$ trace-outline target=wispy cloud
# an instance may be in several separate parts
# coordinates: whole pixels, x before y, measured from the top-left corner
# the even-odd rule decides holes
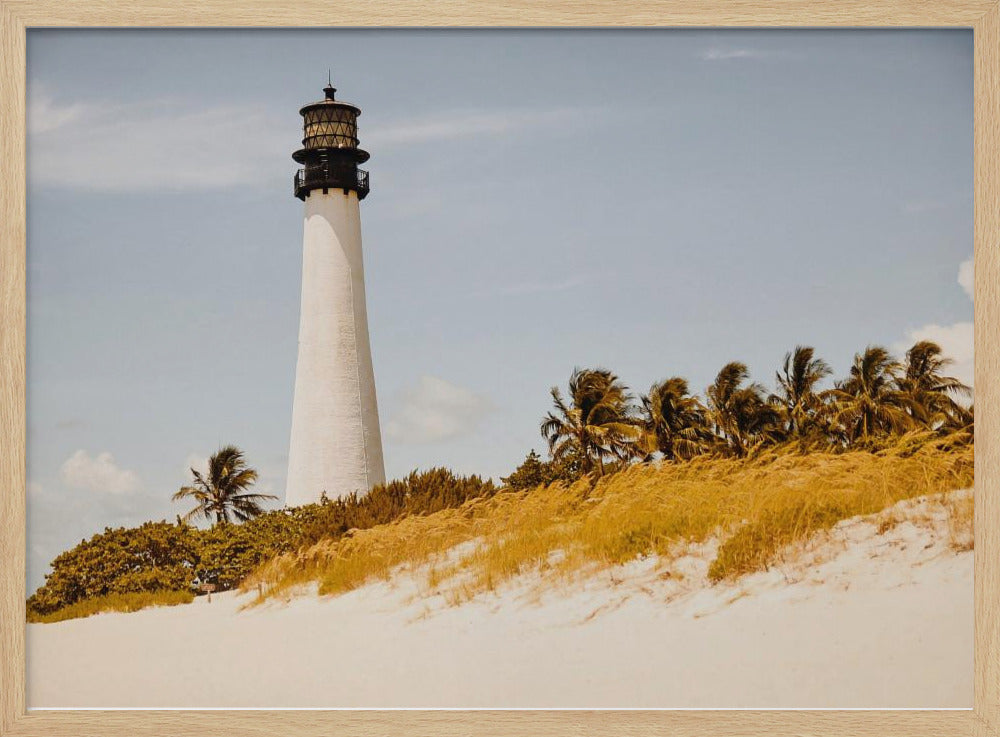
[[[452,439],[465,435],[474,430],[483,418],[492,408],[492,403],[485,397],[477,394],[468,389],[433,376],[421,376],[416,385],[404,390],[400,404],[386,425],[387,437],[405,443],[429,443]]]
[[[110,101],[62,102],[40,90],[28,100],[28,172],[30,184],[102,191],[130,191],[199,190],[252,185],[283,174],[288,168],[288,148],[295,143],[295,134],[262,110],[251,105],[204,106],[173,99],[162,99],[135,104]]]
[[[743,59],[748,60],[774,58],[784,57],[788,54],[782,51],[740,47],[729,47],[713,46],[699,52],[698,57],[703,60],[710,61],[723,61]]]
[[[73,417],[75,418],[66,418],[55,423],[55,429],[61,431],[79,430],[80,429],[86,428],[88,423],[83,419]]]
[[[28,102],[29,178],[32,184],[102,191],[169,191],[214,189],[252,185],[289,173],[289,152],[296,142],[296,131],[288,129],[288,122],[255,105],[205,105],[190,101],[165,98],[143,102],[119,102],[111,100],[63,101],[44,90],[34,90]],[[502,137],[530,129],[561,130],[570,125],[591,125],[602,120],[602,109],[580,108],[529,109],[515,110],[499,108],[495,110],[447,110],[430,117],[411,118],[361,131],[365,146],[384,150],[399,146],[449,140]]]
[[[45,93],[39,93],[29,98],[27,117],[29,135],[37,135],[61,129],[87,116],[90,106],[81,103],[59,104]]]
[[[405,120],[374,128],[363,134],[365,142],[375,148],[385,149],[400,145],[467,138],[486,137],[503,137],[522,130],[544,128],[561,129],[566,126],[585,122],[589,124],[601,120],[604,111],[600,108],[556,108],[543,110],[455,110],[445,111],[433,116]]]
[[[84,450],[80,449],[71,455],[61,466],[61,477],[64,483],[71,487],[102,493],[115,494],[126,494],[137,490],[140,484],[138,475],[134,472],[117,466],[111,452],[102,452],[92,457]]]
[[[475,291],[469,296],[480,297],[509,296],[560,292],[574,289],[584,285],[590,281],[590,277],[586,275],[576,275],[550,281],[540,281],[534,280],[508,284],[495,285],[485,289]]]

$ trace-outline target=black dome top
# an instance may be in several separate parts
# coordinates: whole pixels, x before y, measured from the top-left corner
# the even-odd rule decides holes
[[[323,107],[327,106],[344,108],[352,110],[356,116],[361,114],[361,110],[357,106],[345,101],[339,101],[335,99],[336,89],[329,83],[323,90],[325,95],[325,99],[307,104],[300,109],[300,114],[305,115],[306,111],[319,107]]]

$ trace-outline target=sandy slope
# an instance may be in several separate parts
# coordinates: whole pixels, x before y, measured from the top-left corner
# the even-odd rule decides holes
[[[302,597],[239,611],[253,596],[221,595],[189,605],[28,627],[28,698],[30,707],[197,707],[201,706],[322,707],[969,707],[972,703],[972,553],[950,550],[945,511],[935,503],[898,504],[893,516],[905,520],[879,535],[877,520],[852,519],[788,556],[776,568],[729,585],[707,586],[705,576],[713,545],[700,546],[669,566],[651,557],[556,588],[529,575],[502,591],[453,608],[419,579],[404,574],[335,598]]]

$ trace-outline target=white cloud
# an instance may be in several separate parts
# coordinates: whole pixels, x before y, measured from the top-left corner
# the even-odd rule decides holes
[[[375,128],[362,135],[365,142],[373,148],[385,149],[397,145],[479,137],[500,137],[529,128],[559,128],[583,121],[590,123],[601,119],[604,112],[601,108],[558,108],[549,110],[454,110],[441,113],[431,117],[424,117]]]
[[[922,340],[929,340],[939,345],[944,355],[953,361],[949,373],[972,387],[974,380],[974,322],[962,322],[947,325],[929,324],[908,331],[905,340],[894,345],[893,349],[901,354],[910,348],[915,343]],[[973,285],[973,261],[972,257],[961,263],[958,271],[957,282],[972,300],[974,296]]]
[[[971,257],[960,264],[957,280],[970,299],[974,299],[974,259]]]
[[[270,117],[259,107],[251,105],[207,106],[167,99],[136,103],[105,101],[63,103],[40,90],[28,100],[28,171],[30,183],[102,191],[151,191],[205,189],[252,185],[290,172],[288,154],[296,142],[296,133]]]
[[[121,468],[115,464],[113,457],[110,452],[102,452],[93,458],[83,449],[77,451],[64,462],[61,469],[62,480],[70,487],[111,494],[126,494],[139,489],[139,478],[135,472]]]
[[[949,325],[941,325],[931,324],[908,331],[905,341],[893,347],[901,355],[915,343],[922,340],[929,340],[939,345],[944,355],[953,361],[947,373],[972,386],[974,378],[974,322],[959,322]]]
[[[455,438],[473,431],[492,407],[488,399],[442,379],[430,376],[422,376],[415,387],[406,388],[402,394],[402,401],[396,412],[386,425],[387,436],[400,442],[429,443]]]

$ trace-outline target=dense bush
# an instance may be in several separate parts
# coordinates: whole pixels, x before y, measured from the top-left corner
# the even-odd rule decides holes
[[[458,477],[446,468],[435,468],[422,472],[412,471],[405,479],[391,481],[384,485],[377,486],[364,496],[352,494],[342,499],[317,505],[319,509],[300,508],[297,512],[303,516],[303,539],[307,542],[315,542],[321,538],[343,533],[350,529],[364,529],[389,522],[405,515],[430,514],[446,508],[458,507],[470,499],[494,494],[496,489],[491,480],[484,481],[478,476]]]
[[[27,601],[29,615],[38,618],[87,599],[117,594],[186,590],[198,583],[213,583],[220,591],[234,587],[255,568],[275,556],[311,544],[323,538],[338,538],[350,529],[363,529],[390,522],[406,515],[427,514],[458,506],[470,499],[495,494],[495,485],[476,476],[461,477],[444,468],[436,468],[378,486],[364,496],[353,494],[342,499],[264,513],[242,524],[218,524],[208,529],[199,529],[183,523],[149,522],[135,528],[107,529],[56,557],[44,584]]]
[[[198,531],[199,543],[199,559],[194,571],[197,582],[215,584],[218,589],[225,590],[235,587],[248,572],[275,555],[294,549],[298,545],[301,524],[294,511],[280,510],[269,512],[242,524],[225,524]]]
[[[571,483],[579,479],[582,474],[581,463],[577,456],[544,461],[533,448],[521,464],[508,476],[501,479],[507,488],[514,490],[527,490],[542,486],[547,486],[557,481]]]
[[[44,616],[80,600],[124,593],[182,590],[190,585],[199,556],[200,542],[199,531],[190,527],[162,522],[148,522],[136,528],[109,528],[56,557],[51,564],[52,572],[46,576],[46,583],[27,600],[29,612]]]

